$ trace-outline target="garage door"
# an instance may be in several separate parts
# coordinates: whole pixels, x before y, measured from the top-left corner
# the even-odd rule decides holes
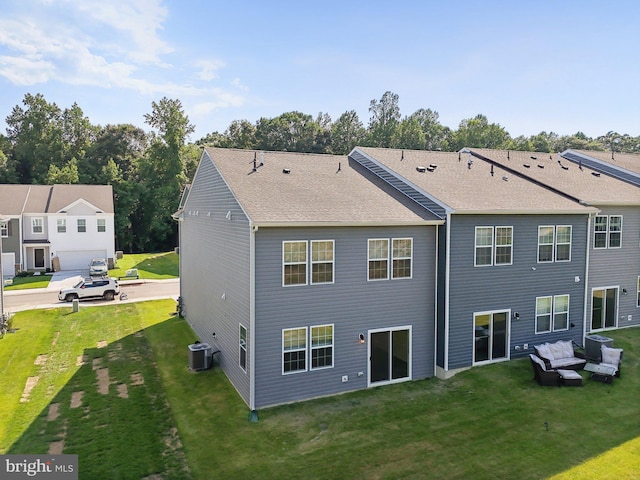
[[[13,277],[15,273],[15,252],[10,252],[8,253],[2,253],[2,276],[9,277]]]
[[[106,250],[96,250],[94,251],[59,251],[58,256],[60,263],[60,270],[88,270],[90,261],[94,258],[106,258]]]

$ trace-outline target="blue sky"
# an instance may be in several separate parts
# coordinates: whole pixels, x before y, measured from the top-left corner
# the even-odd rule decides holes
[[[369,103],[389,91],[398,94],[401,113],[404,117],[423,107],[438,111],[441,123],[455,129],[462,120],[482,113],[514,136],[550,131],[563,135],[581,131],[593,137],[612,131],[640,136],[640,4],[635,0],[608,2],[585,0],[496,1],[428,0],[367,1],[327,0],[322,2],[223,0],[0,0],[0,132],[6,129],[5,119],[27,93],[40,93],[63,109],[77,102],[93,124],[131,123],[150,131],[143,114],[151,112],[151,102],[166,97],[179,99],[196,130],[191,141],[214,131],[224,131],[233,120],[273,117],[294,109],[314,116],[325,111],[335,120],[346,110],[355,110],[366,126],[369,120]]]

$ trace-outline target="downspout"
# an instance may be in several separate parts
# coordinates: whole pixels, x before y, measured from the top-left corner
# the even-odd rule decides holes
[[[442,225],[436,225],[435,232],[435,274],[434,309],[434,341],[433,364],[433,377],[437,376],[437,362],[438,340],[438,291],[439,293],[438,285],[439,247],[438,249],[439,241],[439,230]]]
[[[451,213],[447,212],[447,216],[446,225],[447,229],[446,234],[446,246],[445,269],[445,294],[444,299],[445,303],[444,322],[444,363],[443,367],[446,373],[449,369],[449,357],[448,353],[449,349],[449,313],[450,267],[451,237],[450,228],[451,230]]]
[[[584,341],[587,333],[588,309],[587,307],[590,300],[588,296],[589,274],[590,249],[591,231],[591,226],[593,217],[598,213],[592,213],[588,215],[587,230],[586,255],[585,267],[584,286],[584,301],[583,324],[582,344],[584,347]]]
[[[249,277],[250,297],[249,342],[249,389],[249,406],[250,410],[249,419],[250,422],[257,422],[258,418],[256,410],[255,399],[255,340],[256,336],[255,319],[255,234],[258,230],[258,226],[250,222],[250,266]]]

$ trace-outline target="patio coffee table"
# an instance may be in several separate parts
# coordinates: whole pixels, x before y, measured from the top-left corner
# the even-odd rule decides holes
[[[615,375],[616,371],[615,367],[608,366],[604,365],[591,363],[587,363],[584,367],[585,371],[591,372],[591,379],[611,384]]]

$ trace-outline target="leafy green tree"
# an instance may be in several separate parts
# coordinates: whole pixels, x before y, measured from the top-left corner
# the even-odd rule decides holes
[[[180,101],[165,98],[157,102],[152,102],[152,113],[144,115],[146,123],[157,130],[157,134],[153,135],[151,142],[140,162],[140,178],[141,194],[137,221],[131,223],[137,243],[136,248],[141,251],[157,251],[175,246],[176,226],[170,217],[178,207],[181,192],[186,182],[185,144],[188,137],[195,129],[185,114]]]
[[[119,124],[117,125],[108,125],[100,129],[86,154],[86,160],[83,164],[82,178],[83,182],[100,184],[109,183],[109,177],[104,177],[106,167],[111,159],[118,168],[123,180],[137,179],[139,159],[144,155],[149,143],[147,133],[143,130],[130,124]]]
[[[448,151],[448,140],[451,134],[450,129],[440,124],[438,112],[433,111],[430,109],[419,109],[408,118],[416,120],[419,123],[425,139],[424,149],[432,151],[440,150],[444,151]]]
[[[227,129],[224,134],[226,141],[225,148],[251,149],[255,147],[256,141],[256,126],[246,120],[234,120]]]
[[[257,123],[256,128],[256,148],[263,150],[317,153],[323,153],[318,151],[317,137],[321,132],[320,126],[315,122],[311,116],[297,111],[283,113],[277,117],[271,119],[262,117]]]
[[[10,115],[6,118],[7,130],[7,137],[12,146],[11,153],[16,170],[18,183],[43,183],[46,179],[48,173],[49,165],[63,166],[65,162],[65,154],[63,140],[62,111],[55,103],[48,103],[42,94],[32,95],[27,93],[22,103],[25,107],[15,106]]]
[[[392,134],[390,146],[396,148],[419,150],[425,150],[426,138],[421,125],[418,119],[414,117],[407,117],[401,121],[396,129]]]
[[[465,147],[486,148],[498,149],[507,147],[510,137],[506,130],[498,124],[493,123],[489,123],[486,116],[480,114],[473,118],[462,120],[457,131],[453,133],[453,144],[454,150],[459,150]]]
[[[50,165],[45,183],[49,185],[58,184],[73,184],[78,183],[79,179],[77,161],[74,157],[64,167],[60,168],[53,164]]]
[[[392,145],[392,138],[400,122],[400,112],[398,104],[399,96],[387,90],[383,95],[379,101],[373,99],[370,103],[369,111],[371,115],[368,128],[368,133],[366,141],[367,146],[382,147],[388,147]]]
[[[342,155],[347,154],[356,146],[363,143],[366,133],[365,129],[357,114],[354,110],[344,112],[331,127],[331,149],[333,153]]]
[[[61,120],[62,136],[64,152],[64,161],[68,161],[75,158],[78,172],[82,172],[80,179],[84,183],[90,183],[94,180],[86,174],[93,166],[86,157],[87,151],[96,140],[96,136],[100,128],[91,124],[90,120],[84,114],[81,108],[75,102],[71,108],[65,109],[62,113]]]

